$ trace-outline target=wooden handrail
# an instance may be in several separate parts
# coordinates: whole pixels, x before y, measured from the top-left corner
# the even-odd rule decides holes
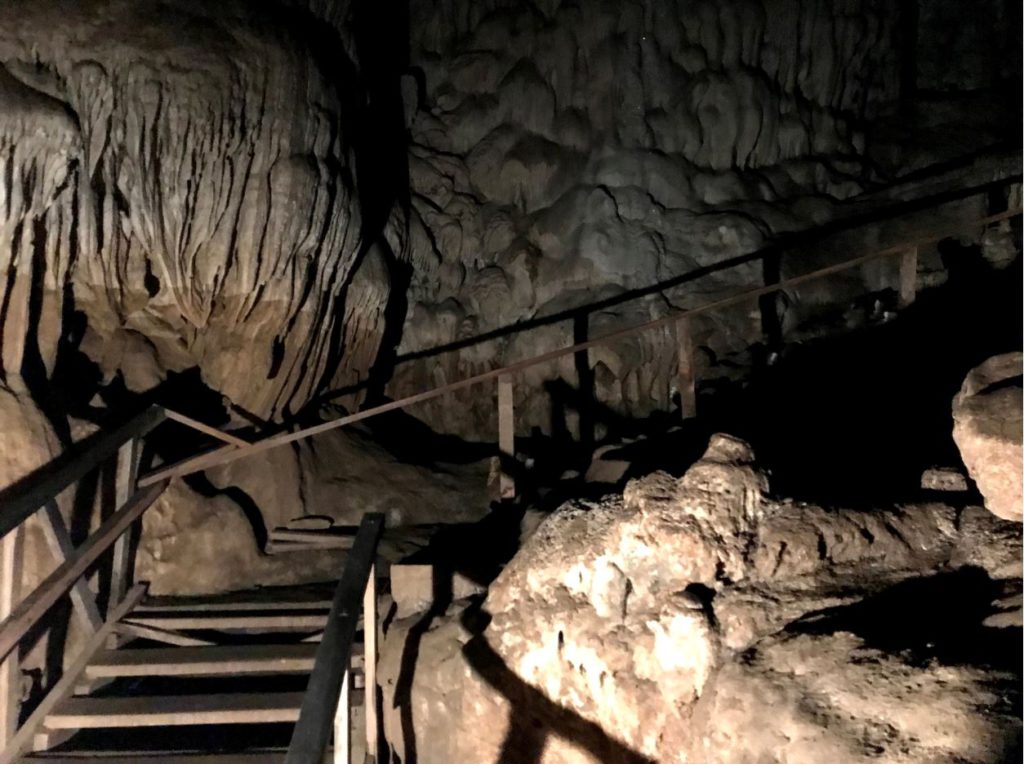
[[[284,445],[395,410],[400,409],[535,366],[629,337],[636,334],[793,287],[862,265],[876,259],[901,255],[908,249],[934,243],[968,229],[989,225],[1022,214],[1018,209],[992,215],[938,231],[929,236],[905,242],[776,283],[741,291],[690,310],[677,311],[656,319],[614,331],[596,338],[551,351],[409,396],[300,430],[269,437],[241,448],[230,446],[218,448],[157,469],[140,478],[139,484],[143,486],[174,477],[186,475],[243,458],[279,446]]]
[[[0,660],[6,657],[22,638],[61,596],[67,593],[75,583],[96,561],[163,492],[167,483],[159,483],[140,490],[106,521],[29,595],[22,601],[0,625]]]
[[[236,447],[244,447],[250,445],[249,442],[232,434],[218,429],[192,418],[169,409],[165,409],[166,417],[171,420]]]
[[[45,465],[4,489],[0,493],[0,536],[4,535],[17,527],[49,500],[56,498],[61,492],[113,456],[124,443],[134,438],[143,436],[163,421],[166,415],[165,410],[158,406],[151,406],[112,430],[99,432],[77,443]]]
[[[285,764],[306,764],[323,761],[330,739],[340,692],[350,665],[351,651],[357,629],[364,591],[368,585],[384,523],[384,515],[377,513],[367,513],[363,518],[334,596],[321,642],[316,653],[314,665],[285,760]],[[367,617],[364,630],[375,629],[376,625]],[[372,687],[367,682],[367,698],[373,699]],[[374,656],[366,655],[366,662],[372,661]]]

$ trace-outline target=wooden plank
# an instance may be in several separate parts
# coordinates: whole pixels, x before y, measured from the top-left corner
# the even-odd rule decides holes
[[[58,564],[63,564],[74,555],[75,550],[62,515],[56,501],[52,499],[44,505],[41,515],[41,526],[47,545]],[[74,611],[89,632],[95,632],[104,624],[94,595],[84,577],[76,580],[72,585],[70,593]]]
[[[321,543],[332,543],[338,540],[345,541],[350,547],[359,528],[346,526],[326,531],[299,530],[277,527],[268,533],[269,540],[280,541],[305,542],[314,544]]]
[[[124,622],[128,624],[148,626],[169,630],[230,630],[303,631],[323,628],[328,618],[326,613],[299,612],[295,613],[276,612],[266,613],[219,613],[212,611],[189,613],[134,613]]]
[[[331,760],[335,764],[350,764],[351,757],[350,714],[350,671],[345,671],[342,680],[333,723],[333,748]]]
[[[899,307],[904,308],[912,304],[916,298],[918,259],[918,247],[909,247],[899,259]]]
[[[117,625],[116,631],[132,637],[147,639],[158,642],[183,647],[211,646],[217,643],[206,640],[182,634],[169,630],[122,622]]]
[[[376,679],[378,623],[376,577],[376,565],[371,565],[363,599],[364,641],[364,659],[363,663],[365,696],[365,735],[367,755],[371,764],[376,762],[379,750],[378,737],[379,725],[377,705],[377,683]]]
[[[168,753],[157,751],[134,752],[114,751],[99,752],[71,752],[56,754],[39,753],[25,757],[24,762],[34,764],[86,764],[100,762],[108,762],[112,764],[281,764],[284,756],[284,752],[264,751],[248,751],[243,753],[197,754]]]
[[[252,645],[109,650],[96,657],[86,669],[85,676],[91,678],[137,676],[207,676],[227,674],[276,673],[304,673],[312,670],[317,645],[300,643],[277,645]]]
[[[138,467],[141,454],[141,441],[137,438],[132,438],[118,451],[115,475],[115,506],[122,506],[137,489]],[[111,569],[110,601],[115,602],[120,601],[124,593],[131,584],[133,572],[130,568],[132,560],[132,546],[133,529],[129,528],[127,532],[121,535],[115,543]]]
[[[23,565],[23,546],[24,529],[20,527],[0,539],[0,618],[9,617],[20,597]],[[0,665],[0,750],[6,748],[16,733],[20,706],[21,690],[21,676],[19,651],[16,645]]]
[[[167,418],[236,447],[244,447],[250,445],[249,442],[232,434],[218,429],[175,411],[169,409],[165,409]]]
[[[301,712],[289,745],[286,764],[307,764],[321,761],[326,751],[344,678],[349,669],[351,649],[355,638],[361,601],[371,569],[375,562],[377,546],[383,529],[384,515],[376,513],[365,515],[335,593],[329,618],[316,657],[315,665],[302,704]]]
[[[902,254],[909,246],[923,246],[979,225],[986,225],[1021,214],[1021,210],[1013,210],[959,225],[917,240],[906,242],[776,283],[740,291],[688,311],[671,313],[665,316],[608,333],[604,335],[437,387],[349,415],[293,432],[272,436],[243,447],[225,446],[158,468],[140,479],[140,485],[145,486],[171,477],[187,475],[313,436],[385,413],[401,409],[532,367],[626,338],[638,333],[667,325],[680,319],[681,315],[694,316],[750,301],[764,295],[793,288],[799,285],[863,265],[877,259]]]
[[[108,519],[75,552],[73,557],[59,567],[38,587],[15,608],[11,615],[0,624],[0,657],[6,656],[29,630],[49,609],[67,591],[113,543],[120,534],[155,501],[165,488],[166,483],[160,483],[141,490],[124,506]]]
[[[498,440],[500,465],[499,496],[502,501],[510,501],[515,499],[516,492],[515,483],[515,477],[510,468],[515,463],[515,432],[513,387],[512,378],[507,375],[499,377],[497,399],[499,436]]]
[[[113,430],[102,430],[76,444],[47,464],[0,492],[0,535],[5,534],[19,525],[47,501],[58,496],[61,492],[110,458],[129,438],[142,436],[164,420],[165,414],[161,407],[152,406]]]
[[[211,611],[222,612],[249,611],[259,612],[281,610],[293,611],[310,610],[321,610],[328,613],[332,602],[328,600],[307,600],[225,601],[209,600],[210,601],[176,602],[151,601],[140,604],[132,613],[171,613]]]
[[[101,648],[117,622],[121,618],[133,608],[145,593],[145,585],[140,585],[133,588],[122,602],[111,611],[110,617],[98,631],[91,635],[72,664],[66,668],[60,679],[56,682],[8,744],[0,753],[0,764],[12,764],[33,739],[35,734],[53,708],[66,698],[73,690],[85,668],[96,652]]]
[[[128,696],[68,698],[61,703],[47,716],[46,726],[51,729],[81,729],[224,724],[264,724],[293,722],[298,719],[303,694],[296,692],[283,693],[236,693],[162,696]]]
[[[691,321],[685,318],[678,321],[675,325],[678,353],[678,376],[677,380],[680,397],[680,407],[683,420],[696,417],[696,378],[694,360],[694,345],[692,335]]]

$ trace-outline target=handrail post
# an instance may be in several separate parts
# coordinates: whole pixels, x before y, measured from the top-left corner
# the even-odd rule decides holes
[[[376,674],[377,654],[377,631],[376,564],[370,566],[363,602],[364,642],[364,707],[365,715],[367,763],[376,764],[379,749],[378,741],[377,686]]]
[[[116,459],[115,480],[115,510],[124,505],[136,491],[141,445],[139,438],[132,438],[119,449]],[[113,607],[122,600],[131,585],[133,571],[131,569],[131,547],[135,524],[131,525],[115,542],[112,561],[109,607]]]
[[[334,735],[333,752],[325,754],[324,759],[327,764],[350,764],[351,758],[350,719],[350,698],[351,670],[349,665],[345,670],[342,680],[333,725]]]
[[[498,414],[498,425],[499,435],[498,439],[500,476],[499,481],[499,499],[504,502],[514,500],[516,495],[515,477],[513,471],[515,460],[515,439],[513,385],[511,375],[503,375],[498,378],[497,402]]]
[[[352,646],[356,636],[361,605],[365,598],[385,518],[377,512],[364,515],[335,593],[314,664],[285,759],[283,764],[308,764],[326,759],[332,732],[335,739],[335,762],[349,762],[349,689]]]
[[[907,249],[905,253],[899,258],[899,308],[906,308],[914,302],[916,297],[918,258],[918,247],[914,246]]]
[[[680,398],[680,405],[681,415],[683,419],[696,417],[696,385],[694,363],[694,350],[689,318],[684,317],[675,322],[678,358],[678,375],[677,379]]]
[[[21,525],[0,538],[0,621],[7,620],[19,600],[22,574],[23,536],[24,531]],[[20,688],[21,676],[19,650],[16,645],[0,664],[0,737],[0,750],[6,749],[16,733],[20,707]]]

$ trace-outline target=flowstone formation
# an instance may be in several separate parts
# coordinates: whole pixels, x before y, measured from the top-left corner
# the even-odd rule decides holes
[[[660,472],[629,483],[624,493],[595,503],[571,502],[547,518],[491,586],[479,609],[464,601],[438,612],[393,621],[386,633],[381,667],[387,738],[403,761],[544,762],[823,762],[1005,761],[1020,744],[1019,644],[1020,528],[975,507],[962,510],[936,503],[865,512],[818,507],[771,499],[749,446],[733,437],[715,435],[704,456],[679,479]]]
[[[360,211],[356,196],[346,87],[354,86],[352,66],[341,43],[326,54],[320,39],[327,28],[307,12],[246,3],[138,2],[114,0],[100,3],[10,2],[0,9],[0,156],[3,198],[0,242],[11,276],[4,285],[2,373],[9,379],[21,373],[47,377],[53,370],[61,337],[97,363],[104,382],[120,376],[128,390],[139,392],[157,386],[169,373],[198,367],[203,382],[248,415],[269,420],[300,408],[334,371],[342,352],[342,329],[376,313],[346,293],[360,265]],[[369,343],[381,328],[362,320],[360,343]],[[361,289],[387,293],[387,284],[363,284]],[[71,310],[83,314],[85,322],[72,322]],[[370,315],[352,316],[352,303]]]
[[[7,276],[0,288],[0,384],[26,406],[26,421],[42,415],[59,440],[55,446],[31,430],[14,428],[22,453],[66,448],[87,422],[124,414],[137,396],[159,389],[199,418],[216,425],[275,422],[297,414],[325,387],[364,381],[377,355],[391,282],[385,259],[394,255],[394,220],[365,225],[355,163],[361,109],[359,75],[349,40],[326,12],[273,3],[109,0],[88,3],[12,1],[0,7],[0,258]],[[281,471],[277,486],[249,496],[239,485],[250,486],[274,461],[256,459],[232,469],[236,484],[177,486],[148,521],[142,556],[156,589],[186,587],[191,576],[198,591],[278,581],[288,567],[293,577],[323,576],[325,566],[264,559],[265,528],[320,509],[302,502],[303,483],[320,481],[321,495],[344,477],[316,467],[317,454],[351,451],[355,442],[337,433],[301,452],[311,471]],[[4,486],[24,474],[12,465],[0,474]],[[234,532],[212,535],[212,516]],[[46,552],[28,557],[31,565],[46,565]],[[173,454],[178,459],[199,446],[193,441]],[[70,526],[86,527],[89,518],[69,518]],[[216,571],[231,560],[231,576]]]
[[[411,141],[409,165],[412,198],[410,315],[399,351],[400,364],[391,387],[396,397],[678,309],[763,280],[760,264],[749,264],[715,273],[714,265],[758,249],[772,234],[826,221],[836,202],[860,192],[871,178],[861,124],[894,107],[899,91],[898,6],[880,2],[674,2],[670,3],[449,1],[411,4],[411,71],[404,89]],[[665,330],[590,351],[597,399],[622,413],[643,414],[667,408],[675,355],[673,335]],[[761,334],[755,305],[696,322],[700,365],[744,349]],[[517,402],[521,424],[549,428],[555,394],[543,384],[561,378],[576,386],[572,358],[523,373],[522,396]],[[461,405],[425,406],[423,417],[453,432],[490,434],[491,407],[473,392],[455,395]],[[710,267],[701,279],[642,301],[594,309],[584,321],[542,319]],[[417,354],[469,342],[456,352],[416,361]],[[541,327],[504,336],[502,329],[540,318]]]

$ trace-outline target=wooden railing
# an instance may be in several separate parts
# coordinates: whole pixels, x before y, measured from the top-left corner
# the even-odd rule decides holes
[[[376,682],[377,626],[375,575],[376,552],[384,525],[384,515],[372,513],[364,515],[335,593],[321,642],[317,650],[314,665],[284,764],[304,764],[323,762],[333,735],[333,764],[350,764],[350,700],[351,654],[361,612],[364,625],[364,655],[366,747],[368,761],[375,762],[378,754],[377,686]]]
[[[142,598],[144,586],[131,587],[131,534],[140,517],[164,490],[166,480],[139,489],[136,485],[141,439],[168,416],[166,410],[153,406],[114,429],[91,436],[0,493],[0,619],[0,760],[0,764],[11,762],[29,745],[47,714],[70,693],[89,660],[113,634],[117,623]],[[20,727],[17,723],[20,697],[19,644],[61,598],[70,594],[74,615],[81,621],[87,636],[79,654]],[[109,466],[114,466],[114,510],[81,545],[75,548],[57,501],[60,494],[94,471]],[[20,596],[25,521],[37,514],[50,550],[57,562],[56,568],[28,596]],[[113,546],[107,612],[102,613],[86,576]]]
[[[504,465],[514,460],[514,432],[513,387],[515,375],[523,370],[628,338],[657,328],[671,326],[675,329],[679,359],[679,387],[684,418],[694,416],[696,405],[696,377],[693,359],[694,346],[689,321],[696,317],[815,281],[885,258],[899,258],[897,291],[901,306],[908,306],[916,296],[918,251],[922,247],[966,231],[976,230],[1021,214],[1021,210],[1015,209],[935,230],[927,236],[904,242],[775,283],[749,288],[689,310],[677,311],[653,320],[634,325],[424,391],[296,431],[277,434],[243,446],[231,444],[156,469],[139,480],[142,486],[208,469],[393,411],[403,409],[460,390],[497,380],[497,399],[500,451]],[[504,499],[515,495],[513,475],[503,471],[501,492]]]

